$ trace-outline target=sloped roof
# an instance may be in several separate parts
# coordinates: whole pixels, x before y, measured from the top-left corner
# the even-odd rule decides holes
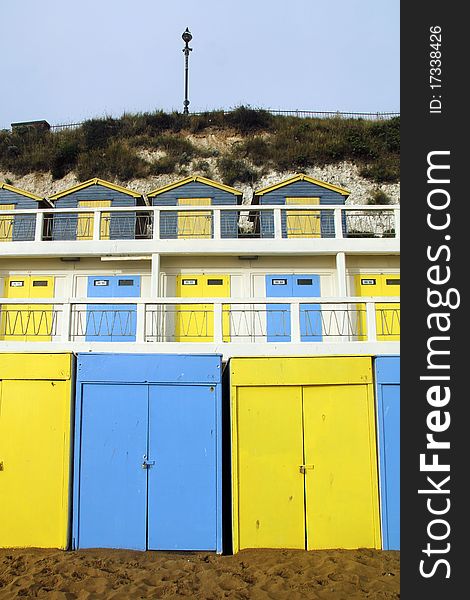
[[[35,201],[41,201],[44,199],[43,198],[24,190],[3,182],[0,182],[0,189],[4,189],[21,195],[29,198]]]
[[[187,184],[193,182],[199,182],[222,190],[231,193],[235,195],[242,195],[242,192],[231,187],[204,177],[202,176],[191,176],[186,178],[156,189],[148,193],[146,197],[154,197],[158,195],[168,191]]]
[[[50,196],[49,197],[50,200],[56,200],[61,198],[72,193],[82,190],[93,185],[99,185],[122,193],[126,194],[135,198],[141,197],[141,194],[131,190],[98,178],[94,178],[89,180],[67,189]]]
[[[297,174],[292,177],[283,181],[258,190],[254,192],[255,196],[263,195],[276,189],[280,188],[298,181],[306,181],[310,183],[315,184],[321,187],[332,190],[345,196],[349,196],[350,192],[347,190],[338,186],[321,181],[304,174]]]

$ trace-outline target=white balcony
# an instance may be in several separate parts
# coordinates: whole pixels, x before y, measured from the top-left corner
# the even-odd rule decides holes
[[[224,298],[144,298],[12,299],[0,298],[0,350],[15,352],[49,352],[72,351],[194,353],[219,352],[226,358],[245,355],[386,354],[399,352],[400,298],[343,298],[248,298],[244,299]]]
[[[400,206],[294,206],[235,206],[182,207],[176,206],[83,208],[71,209],[0,211],[0,257],[142,256],[155,254],[168,255],[201,255],[205,254],[228,255],[300,255],[345,253],[386,254],[398,254],[400,239]]]

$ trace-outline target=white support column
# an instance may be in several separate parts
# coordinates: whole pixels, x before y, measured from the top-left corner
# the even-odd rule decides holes
[[[347,295],[346,263],[345,254],[344,252],[338,252],[336,255],[336,262],[337,284],[337,294],[335,295],[342,297]]]
[[[395,238],[399,239],[400,237],[400,212],[402,212],[398,209],[394,209],[395,232]]]
[[[338,239],[342,239],[343,237],[343,221],[342,216],[343,212],[341,208],[335,208],[334,211],[334,218],[335,234],[335,238]]]
[[[154,241],[160,239],[160,218],[161,212],[158,208],[152,211],[153,219],[153,223],[152,238]]]
[[[36,214],[35,229],[35,234],[34,238],[35,242],[37,242],[42,241],[43,229],[44,217],[44,213],[42,212],[37,212]]]
[[[212,208],[213,220],[213,239],[221,239],[221,210],[217,208],[213,207],[215,208]]]
[[[100,235],[101,227],[100,229],[101,221],[101,211],[99,210],[94,210],[92,214],[93,214],[93,241],[99,241],[100,239]],[[91,213],[86,213],[89,214]]]
[[[60,335],[61,342],[69,342],[71,338],[71,320],[72,312],[71,308],[72,308],[70,301],[63,304],[62,307],[62,320],[61,337]]]
[[[367,342],[377,342],[376,312],[376,306],[375,302],[366,302],[366,312],[367,334]]]
[[[274,238],[277,239],[282,239],[282,225],[281,212],[281,208],[278,208],[274,209]]]
[[[300,315],[300,302],[292,302],[290,306],[291,322],[291,343],[301,343]]]
[[[159,297],[160,291],[160,254],[156,253],[157,254],[152,254],[151,263],[151,297],[155,298]]]
[[[142,303],[138,303],[136,309],[136,343],[144,343],[146,338],[145,333],[145,326],[146,306]]]
[[[222,314],[223,314],[222,307],[222,303],[214,303],[213,311],[214,327],[214,343],[223,343],[223,337]]]

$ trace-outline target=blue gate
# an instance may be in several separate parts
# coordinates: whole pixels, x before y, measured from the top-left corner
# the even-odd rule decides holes
[[[73,548],[95,547],[170,550],[209,550],[222,551],[221,502],[221,356],[97,354],[78,354],[75,436],[75,463],[73,533]]]
[[[320,276],[311,274],[305,275],[266,275],[266,297],[320,297]],[[290,309],[289,304],[267,304],[267,342],[287,342],[291,340]],[[301,341],[322,341],[321,310],[319,304],[300,304],[300,319]]]
[[[375,361],[377,396],[378,439],[380,463],[381,518],[383,546],[384,550],[400,550],[400,544],[400,360],[399,356],[377,357]]]
[[[88,304],[87,308],[86,321],[86,341],[135,341],[136,329],[136,304]],[[87,291],[88,297],[95,298],[100,297],[105,298],[140,297],[140,276],[122,276],[89,276],[88,281],[88,287]]]

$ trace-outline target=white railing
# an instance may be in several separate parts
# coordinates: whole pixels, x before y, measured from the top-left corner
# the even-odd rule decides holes
[[[279,342],[298,344],[307,342],[326,343],[394,341],[399,340],[400,322],[399,298],[338,298],[160,298],[156,299],[140,298],[18,299],[0,298],[0,346],[16,341],[73,342],[117,342],[146,343],[191,342],[225,344],[232,343],[253,344]]]
[[[399,205],[387,206],[367,206],[349,205],[343,206],[313,205],[309,206],[281,205],[245,205],[241,206],[209,206],[205,207],[177,206],[102,207],[91,208],[22,210],[9,211],[0,210],[0,242],[29,242],[131,240],[190,240],[211,239],[215,240],[248,238],[275,239],[333,238],[337,239],[354,238],[400,238],[400,209]]]

